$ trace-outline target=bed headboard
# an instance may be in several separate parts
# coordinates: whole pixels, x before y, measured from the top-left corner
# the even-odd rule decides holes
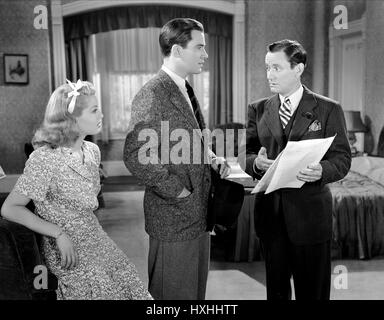
[[[378,148],[377,152],[378,156],[383,157],[384,157],[384,127],[383,127],[380,133],[379,138],[378,144]]]

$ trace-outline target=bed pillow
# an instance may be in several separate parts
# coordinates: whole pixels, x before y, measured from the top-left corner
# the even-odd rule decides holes
[[[373,180],[384,185],[384,158],[378,157],[374,157],[365,156],[361,157],[356,157],[352,158],[351,170],[367,176]]]

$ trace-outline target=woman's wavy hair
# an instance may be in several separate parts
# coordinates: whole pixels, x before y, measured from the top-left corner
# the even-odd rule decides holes
[[[77,91],[81,94],[77,97],[74,109],[72,113],[68,113],[68,107],[73,97],[68,97],[68,94],[73,91],[69,84],[64,84],[58,87],[52,94],[48,102],[46,109],[43,123],[36,132],[32,140],[32,144],[35,149],[46,145],[55,148],[62,146],[71,146],[80,136],[76,121],[76,118],[80,116],[87,105],[82,97],[95,95],[95,89],[92,83],[83,80],[83,87]]]

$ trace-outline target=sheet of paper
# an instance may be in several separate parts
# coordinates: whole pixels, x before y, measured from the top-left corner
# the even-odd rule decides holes
[[[300,188],[304,183],[296,178],[299,171],[305,168],[310,164],[319,162],[323,157],[331,145],[335,137],[334,135],[333,137],[321,139],[314,139],[298,141],[289,141],[286,147],[268,170],[252,192],[253,193],[265,191],[266,194],[282,188]]]
[[[283,152],[282,151],[274,161],[270,167],[265,173],[262,178],[255,187],[252,191],[251,193],[255,193],[262,192],[266,191],[273,177],[276,170],[281,156]]]
[[[6,176],[2,168],[1,167],[0,165],[0,179],[7,177]]]

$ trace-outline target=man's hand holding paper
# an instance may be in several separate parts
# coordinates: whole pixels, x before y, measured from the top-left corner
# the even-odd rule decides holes
[[[309,164],[306,169],[301,170],[297,176],[297,179],[301,181],[308,182],[314,182],[320,180],[322,176],[322,167],[320,163]]]
[[[334,135],[333,137],[321,139],[314,139],[298,141],[289,141],[286,147],[279,155],[253,190],[252,193],[263,192],[264,190],[266,194],[282,188],[301,188],[305,182],[313,182],[322,178],[322,168],[319,163],[331,145],[335,137]]]

